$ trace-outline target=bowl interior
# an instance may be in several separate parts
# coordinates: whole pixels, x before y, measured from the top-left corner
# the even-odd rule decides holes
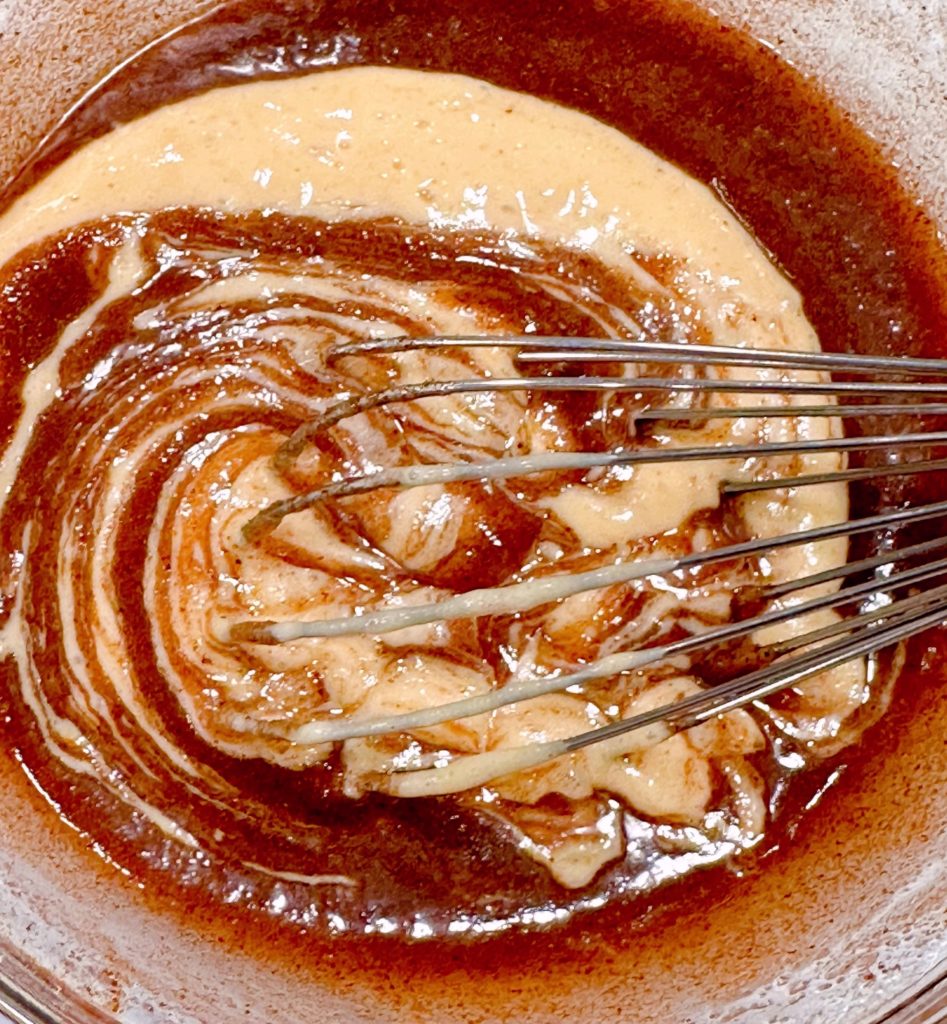
[[[516,1020],[755,1021],[862,1022],[879,1019],[884,1007],[936,975],[947,961],[944,897],[947,886],[947,762],[942,753],[947,720],[947,688],[942,685],[945,642],[934,636],[912,647],[895,705],[787,847],[773,852],[766,870],[732,883],[708,878],[699,902],[679,904],[629,935],[604,919],[595,930],[534,937],[518,945],[515,962],[504,944],[455,947],[449,954],[383,945],[346,947],[319,963],[272,959],[251,934],[237,948],[215,941],[227,931],[222,921],[163,913],[155,894],[143,892],[75,838],[50,809],[13,757],[0,757],[0,947],[10,982],[49,1007],[63,1021],[125,1020],[171,1022],[261,1020],[281,1024],[317,1016],[327,1020]],[[947,3],[890,4],[873,19],[856,0],[827,0],[819,5],[723,0],[714,5],[726,24],[746,29],[818,81],[881,143],[936,224],[947,225],[947,178],[940,127],[947,121],[947,61],[931,25],[947,23]],[[0,181],[12,171],[65,111],[112,66],[163,32],[212,8],[212,3],[107,0],[81,8],[62,0],[14,0],[0,9],[0,61],[7,99],[0,112]],[[947,338],[947,257],[938,249],[933,226],[919,219],[917,248],[905,253],[923,304],[939,304],[943,340]],[[606,83],[631,71],[601,66],[589,52],[567,64],[568,82],[548,85],[558,96],[608,111]],[[424,5],[405,3],[340,5],[356,17],[445,20],[455,17],[450,0]],[[641,15],[635,0],[603,0],[589,5],[621,26]]]

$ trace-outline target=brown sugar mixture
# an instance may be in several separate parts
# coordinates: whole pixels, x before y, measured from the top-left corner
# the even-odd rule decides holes
[[[651,401],[512,392],[376,411],[338,423],[282,470],[272,460],[290,435],[337,398],[410,381],[517,374],[509,349],[331,358],[331,346],[354,338],[433,334],[559,334],[808,348],[934,354],[947,322],[929,231],[872,148],[774,57],[683,6],[642,2],[618,20],[610,5],[397,4],[392,10],[345,2],[330,6],[233,4],[159,43],[97,89],[10,186],[0,233],[3,483],[0,614],[5,739],[61,814],[161,902],[261,922],[284,942],[334,933],[446,940],[554,926],[595,929],[596,910],[637,917],[656,900],[685,898],[699,868],[755,865],[780,841],[891,697],[892,659],[848,666],[752,712],[738,712],[648,750],[609,748],[436,797],[405,798],[391,770],[573,734],[711,685],[721,666],[668,665],[433,727],[333,743],[316,726],[339,715],[382,716],[467,697],[732,619],[740,586],[808,573],[844,560],[845,546],[815,545],[797,560],[728,564],[663,585],[650,579],[523,609],[369,636],[268,645],[234,640],[233,623],[352,615],[629,559],[679,554],[846,517],[849,497],[835,485],[806,495],[720,502],[720,479],[761,469],[721,463],[677,475],[568,474],[347,498],[290,516],[252,543],[242,529],[271,502],[332,481],[337,473],[545,451],[695,443],[699,430],[634,432],[634,413]],[[909,477],[892,494],[864,485],[850,496],[858,515],[913,494]],[[815,429],[785,406],[780,438]],[[281,160],[281,146],[307,164],[305,175]]]

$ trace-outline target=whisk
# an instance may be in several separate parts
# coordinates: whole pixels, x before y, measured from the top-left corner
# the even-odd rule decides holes
[[[746,640],[763,628],[824,609],[850,609],[835,622],[758,649],[761,666],[678,701],[559,740],[437,760],[432,767],[405,769],[397,791],[404,796],[430,795],[478,786],[507,773],[528,769],[589,746],[622,737],[625,750],[633,733],[647,734],[647,744],[779,693],[817,674],[904,641],[947,620],[947,534],[851,561],[798,579],[754,587],[757,608],[793,592],[828,583],[838,588],[664,644],[610,654],[570,671],[514,680],[493,691],[432,707],[371,718],[332,717],[307,724],[297,738],[317,743],[404,732],[495,710],[500,707],[686,656],[700,656]],[[336,345],[329,358],[450,348],[511,347],[521,367],[556,365],[556,375],[475,378],[404,384],[337,400],[295,433],[276,454],[277,467],[287,470],[318,435],[350,416],[391,405],[462,394],[517,391],[627,393],[651,397],[653,403],[635,413],[636,422],[696,423],[727,418],[832,417],[868,422],[947,415],[947,360],[566,337],[484,337],[385,338]],[[336,499],[380,489],[517,478],[543,473],[686,461],[869,451],[878,448],[911,456],[877,465],[721,483],[723,495],[936,472],[947,470],[947,458],[932,457],[931,450],[947,443],[947,431],[922,428],[910,432],[869,430],[868,434],[745,445],[725,444],[669,448],[623,448],[602,452],[553,452],[476,461],[403,466],[345,477],[303,494],[272,503],[245,526],[243,535],[252,543],[276,528],[287,515]],[[375,610],[343,618],[289,622],[244,621],[229,627],[230,641],[268,644],[360,634],[382,634],[433,622],[520,612],[591,590],[671,574],[832,538],[846,538],[933,521],[947,515],[947,500],[916,504],[842,522],[670,558],[636,559],[458,594],[428,603]],[[598,363],[751,368],[823,372],[817,380],[599,376],[588,371]],[[750,395],[748,404],[680,409],[654,400],[677,393]],[[798,396],[812,404],[751,404],[754,396]],[[834,381],[825,371],[853,378]],[[561,371],[581,363],[580,373]]]

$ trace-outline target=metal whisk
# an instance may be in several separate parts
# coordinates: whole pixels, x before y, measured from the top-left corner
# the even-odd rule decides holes
[[[489,693],[405,713],[365,719],[327,718],[304,727],[306,742],[329,742],[429,727],[687,655],[702,654],[744,641],[762,628],[823,609],[848,609],[838,621],[758,650],[762,666],[671,704],[561,740],[447,760],[433,768],[411,769],[399,787],[400,795],[426,795],[479,785],[508,772],[523,770],[594,744],[651,727],[668,736],[775,694],[821,672],[899,643],[947,619],[947,535],[935,537],[793,580],[754,588],[757,608],[787,594],[834,581],[838,589],[671,642],[605,656],[574,671],[513,681]],[[339,399],[294,434],[276,454],[277,466],[288,469],[316,437],[346,418],[389,405],[463,394],[516,391],[630,393],[649,397],[653,403],[635,413],[635,422],[662,421],[691,424],[726,418],[831,417],[876,422],[947,415],[947,360],[782,351],[589,338],[492,336],[383,339],[337,345],[330,358],[444,348],[511,346],[520,366],[556,366],[556,375],[476,378],[406,384]],[[270,505],[246,525],[243,535],[252,543],[271,531],[288,515],[334,499],[381,489],[527,477],[532,474],[683,461],[858,452],[879,448],[911,456],[884,464],[721,484],[724,494],[938,472],[947,469],[947,458],[933,457],[937,446],[947,445],[947,431],[922,428],[909,432],[872,430],[860,435],[748,445],[725,444],[667,448],[631,447],[603,452],[552,452],[463,463],[412,465],[341,478],[319,488]],[[231,641],[270,644],[309,638],[385,633],[432,622],[519,612],[591,590],[684,571],[812,542],[933,521],[947,514],[947,500],[918,504],[780,536],[761,538],[677,557],[616,562],[593,569],[475,590],[428,603],[317,621],[236,623],[229,628]],[[822,371],[818,379],[753,380],[595,375],[595,364],[708,367],[750,367],[786,371]],[[659,401],[680,393],[709,396],[722,393],[749,396],[748,404],[678,408]],[[812,404],[752,404],[753,396],[800,395]]]

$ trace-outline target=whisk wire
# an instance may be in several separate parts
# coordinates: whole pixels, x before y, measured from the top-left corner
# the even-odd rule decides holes
[[[488,693],[400,714],[324,721],[307,725],[295,736],[296,742],[317,743],[380,735],[424,728],[493,711],[505,706],[650,666],[748,636],[762,629],[828,608],[835,608],[878,592],[878,579],[870,579],[859,584],[721,626],[672,642],[615,654],[598,659],[576,671],[518,679]],[[879,608],[868,610],[828,627],[810,631],[784,643],[769,644],[764,650],[774,657],[787,649],[797,648],[877,620],[901,615],[910,611],[919,603],[918,597],[943,601],[947,593],[946,585],[930,593],[900,600]],[[900,589],[947,573],[947,558],[937,562],[890,575],[884,582],[888,590]]]
[[[822,472],[786,472],[762,479],[724,479],[720,495],[937,472],[947,469],[947,458],[934,457],[938,447],[947,446],[947,429],[897,429],[897,423],[947,415],[947,360],[772,350],[601,338],[474,336],[372,339],[335,346],[329,360],[423,350],[508,347],[523,366],[547,364],[555,374],[426,381],[341,396],[296,430],[275,455],[277,468],[286,471],[314,438],[347,418],[389,406],[463,395],[512,392],[630,394],[636,397],[742,395],[817,399],[811,403],[732,404],[685,408],[656,404],[632,412],[635,422],[701,425],[714,420],[817,416],[872,427],[865,435],[744,444],[669,445],[653,433],[635,448],[498,457],[485,461],[410,465],[344,477],[266,507],[244,526],[244,538],[251,543],[275,529],[285,517],[325,502],[382,489],[512,479],[543,473],[714,460],[744,461],[828,453],[843,455],[885,448],[886,462]],[[462,756],[436,754],[434,766],[392,770],[399,796],[417,796],[465,789],[613,739],[646,745],[734,710],[756,704],[813,676],[904,641],[947,618],[947,558],[930,557],[947,547],[947,536],[938,536],[784,582],[746,584],[734,589],[736,620],[671,641],[613,653],[573,669],[538,670],[482,694],[390,715],[332,717],[299,726],[294,742],[322,743],[426,728],[586,684],[751,638],[762,665],[681,699],[564,739]],[[591,570],[522,579],[413,605],[356,611],[351,616],[308,621],[240,621],[225,628],[223,640],[267,644],[356,635],[381,635],[435,622],[519,614],[592,590],[654,578],[680,577],[706,566],[749,559],[792,546],[909,527],[947,515],[947,501],[933,501],[772,537],[762,537],[677,557],[623,558]],[[563,374],[562,367],[577,364],[762,368],[784,372],[779,379]],[[769,643],[758,641],[763,629],[835,608],[839,618]],[[745,618],[739,611],[755,604],[771,607]],[[870,379],[827,380],[826,371]],[[810,379],[792,378],[795,371],[819,371]],[[801,599],[772,603],[802,590]],[[806,589],[827,586],[826,592],[805,595]],[[891,426],[879,433],[874,424],[888,420]]]
[[[542,473],[702,461],[759,459],[794,455],[862,451],[883,445],[893,450],[947,442],[947,431],[922,434],[895,434],[870,437],[855,437],[754,444],[661,448],[643,448],[603,452],[551,452],[533,455],[504,457],[470,463],[432,463],[394,468],[345,478],[297,496],[273,503],[246,524],[244,534],[249,540],[261,536],[275,528],[284,517],[330,500],[392,487],[403,489],[476,480],[485,481],[508,480]],[[770,481],[754,482],[724,481],[722,486],[728,494],[787,486],[786,477]],[[792,478],[789,485],[797,486],[851,478],[848,470]],[[877,468],[871,475],[883,475],[895,468],[901,472],[908,472],[902,466]]]
[[[947,514],[947,500],[902,509],[887,511],[870,516],[773,537],[762,537],[719,548],[671,558],[624,561],[584,572],[560,574],[489,588],[477,589],[445,598],[439,601],[336,618],[290,622],[252,621],[238,622],[230,627],[229,640],[258,643],[280,643],[312,638],[386,633],[439,621],[517,613],[585,592],[655,576],[662,577],[715,563],[758,555],[767,551],[926,520]]]
[[[744,347],[585,337],[528,335],[508,336],[471,335],[467,336],[396,337],[347,342],[334,346],[330,354],[331,359],[374,353],[392,353],[430,349],[485,348],[510,347],[517,349],[517,359],[522,362],[627,362],[705,365],[735,365],[746,364],[756,367],[811,370],[815,369],[851,373],[947,376],[947,360],[898,356],[873,356],[854,353],[781,351]]]

